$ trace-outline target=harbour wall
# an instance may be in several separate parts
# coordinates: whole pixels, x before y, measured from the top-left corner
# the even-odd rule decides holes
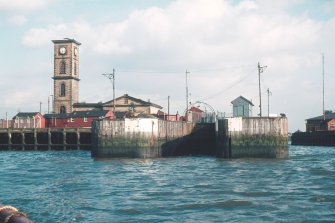
[[[211,154],[215,152],[215,124],[209,125],[201,124],[195,125],[190,122],[175,122],[162,120],[154,118],[136,118],[130,119],[126,118],[125,120],[97,120],[93,122],[92,131],[92,157],[100,157],[104,158],[109,157],[147,158],[151,158],[175,156],[190,155]]]
[[[234,118],[218,119],[217,144],[217,155],[221,157],[230,158],[243,158],[247,157],[260,158],[288,158],[288,121],[286,117],[238,117]]]
[[[318,132],[296,132],[292,134],[291,139],[291,144],[293,145],[297,145],[316,146],[335,146],[335,132],[325,131],[320,131]]]
[[[91,150],[91,128],[31,128],[13,129],[9,128],[7,129],[0,129],[0,150]]]

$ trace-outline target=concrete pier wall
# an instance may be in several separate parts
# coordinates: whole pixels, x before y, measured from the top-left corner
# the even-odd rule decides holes
[[[156,118],[133,118],[135,119],[115,120],[97,120],[93,122],[92,131],[92,157],[118,157],[141,158],[152,158],[173,155],[178,147],[185,141],[184,136],[189,135],[192,131],[193,127],[192,123],[186,122],[175,122],[160,120]]]
[[[218,121],[218,131],[217,140],[218,138],[217,147],[218,155],[227,158],[240,158],[244,157],[267,158],[288,158],[288,122],[286,117],[251,117],[253,118],[245,117],[239,117],[237,118],[229,118]]]
[[[53,128],[38,129],[34,128],[26,128],[22,129],[0,129],[0,150],[80,150],[91,150],[91,129],[85,128],[65,128],[61,129]]]

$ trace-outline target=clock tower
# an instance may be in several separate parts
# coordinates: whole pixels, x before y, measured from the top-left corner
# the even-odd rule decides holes
[[[54,44],[54,73],[53,77],[54,83],[54,92],[53,113],[59,114],[60,113],[71,113],[73,110],[73,104],[78,103],[79,89],[79,49],[80,43],[73,39],[66,38],[62,40],[51,40]]]

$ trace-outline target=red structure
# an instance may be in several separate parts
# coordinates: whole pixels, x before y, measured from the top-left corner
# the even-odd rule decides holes
[[[46,120],[46,127],[49,128],[68,128],[66,127],[75,128],[91,128],[92,124],[92,121],[96,119],[107,118],[114,119],[115,117],[113,112],[108,110],[91,110],[89,111],[77,111],[67,114],[48,114],[44,115],[44,116]]]
[[[194,107],[192,106],[187,112],[185,116],[186,116],[186,120],[192,122],[196,123],[199,120],[204,116],[204,111],[203,111],[200,109],[196,107]]]

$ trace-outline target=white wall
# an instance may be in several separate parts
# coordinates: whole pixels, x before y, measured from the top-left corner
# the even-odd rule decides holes
[[[231,131],[240,131],[244,130],[242,128],[242,117],[237,117],[233,118],[228,118],[228,130]]]
[[[132,132],[151,133],[158,134],[158,119],[156,118],[136,118],[130,119],[132,118],[126,118],[125,121],[125,132]]]

